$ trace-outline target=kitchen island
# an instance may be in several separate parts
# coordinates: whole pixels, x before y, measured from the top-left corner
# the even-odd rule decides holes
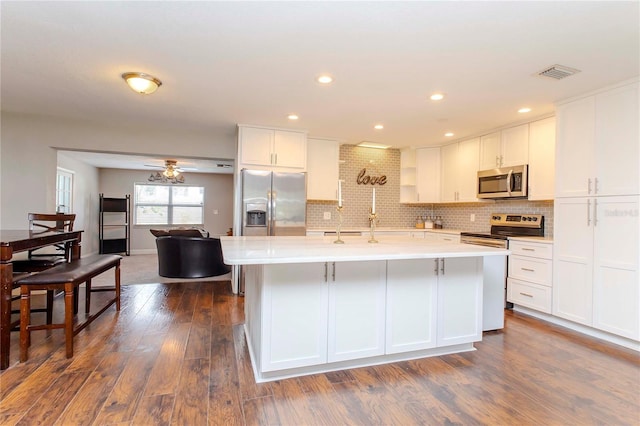
[[[441,243],[403,237],[377,237],[379,243],[369,244],[366,237],[349,238],[345,244],[334,244],[335,237],[221,237],[224,262],[231,265],[242,265],[245,282],[245,329],[256,380],[261,382],[308,374],[474,350],[473,343],[482,339],[482,298],[483,256],[508,256],[508,250],[452,243]]]

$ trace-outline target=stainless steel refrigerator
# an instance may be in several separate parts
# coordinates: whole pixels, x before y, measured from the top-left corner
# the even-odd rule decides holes
[[[289,173],[249,170],[241,170],[242,179],[242,236],[286,236],[305,235],[306,231],[306,173]]]

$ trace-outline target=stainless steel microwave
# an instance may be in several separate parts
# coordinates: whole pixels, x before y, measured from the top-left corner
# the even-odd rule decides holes
[[[498,199],[521,198],[527,198],[528,178],[528,165],[521,165],[510,167],[500,168],[478,171],[477,188],[477,197],[483,199]]]

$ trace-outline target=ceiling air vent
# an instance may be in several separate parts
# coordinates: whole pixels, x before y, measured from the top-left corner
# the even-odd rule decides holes
[[[553,79],[560,80],[580,72],[580,70],[556,64],[543,70],[537,73],[538,76],[553,78]]]

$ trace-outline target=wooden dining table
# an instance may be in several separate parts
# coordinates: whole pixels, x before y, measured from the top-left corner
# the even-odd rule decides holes
[[[71,247],[70,260],[79,259],[81,254],[81,238],[82,230],[37,232],[26,229],[24,230],[0,230],[0,371],[8,368],[10,361],[11,304],[12,290],[18,285],[14,284],[12,259],[15,253],[23,252],[62,243],[69,243]]]

